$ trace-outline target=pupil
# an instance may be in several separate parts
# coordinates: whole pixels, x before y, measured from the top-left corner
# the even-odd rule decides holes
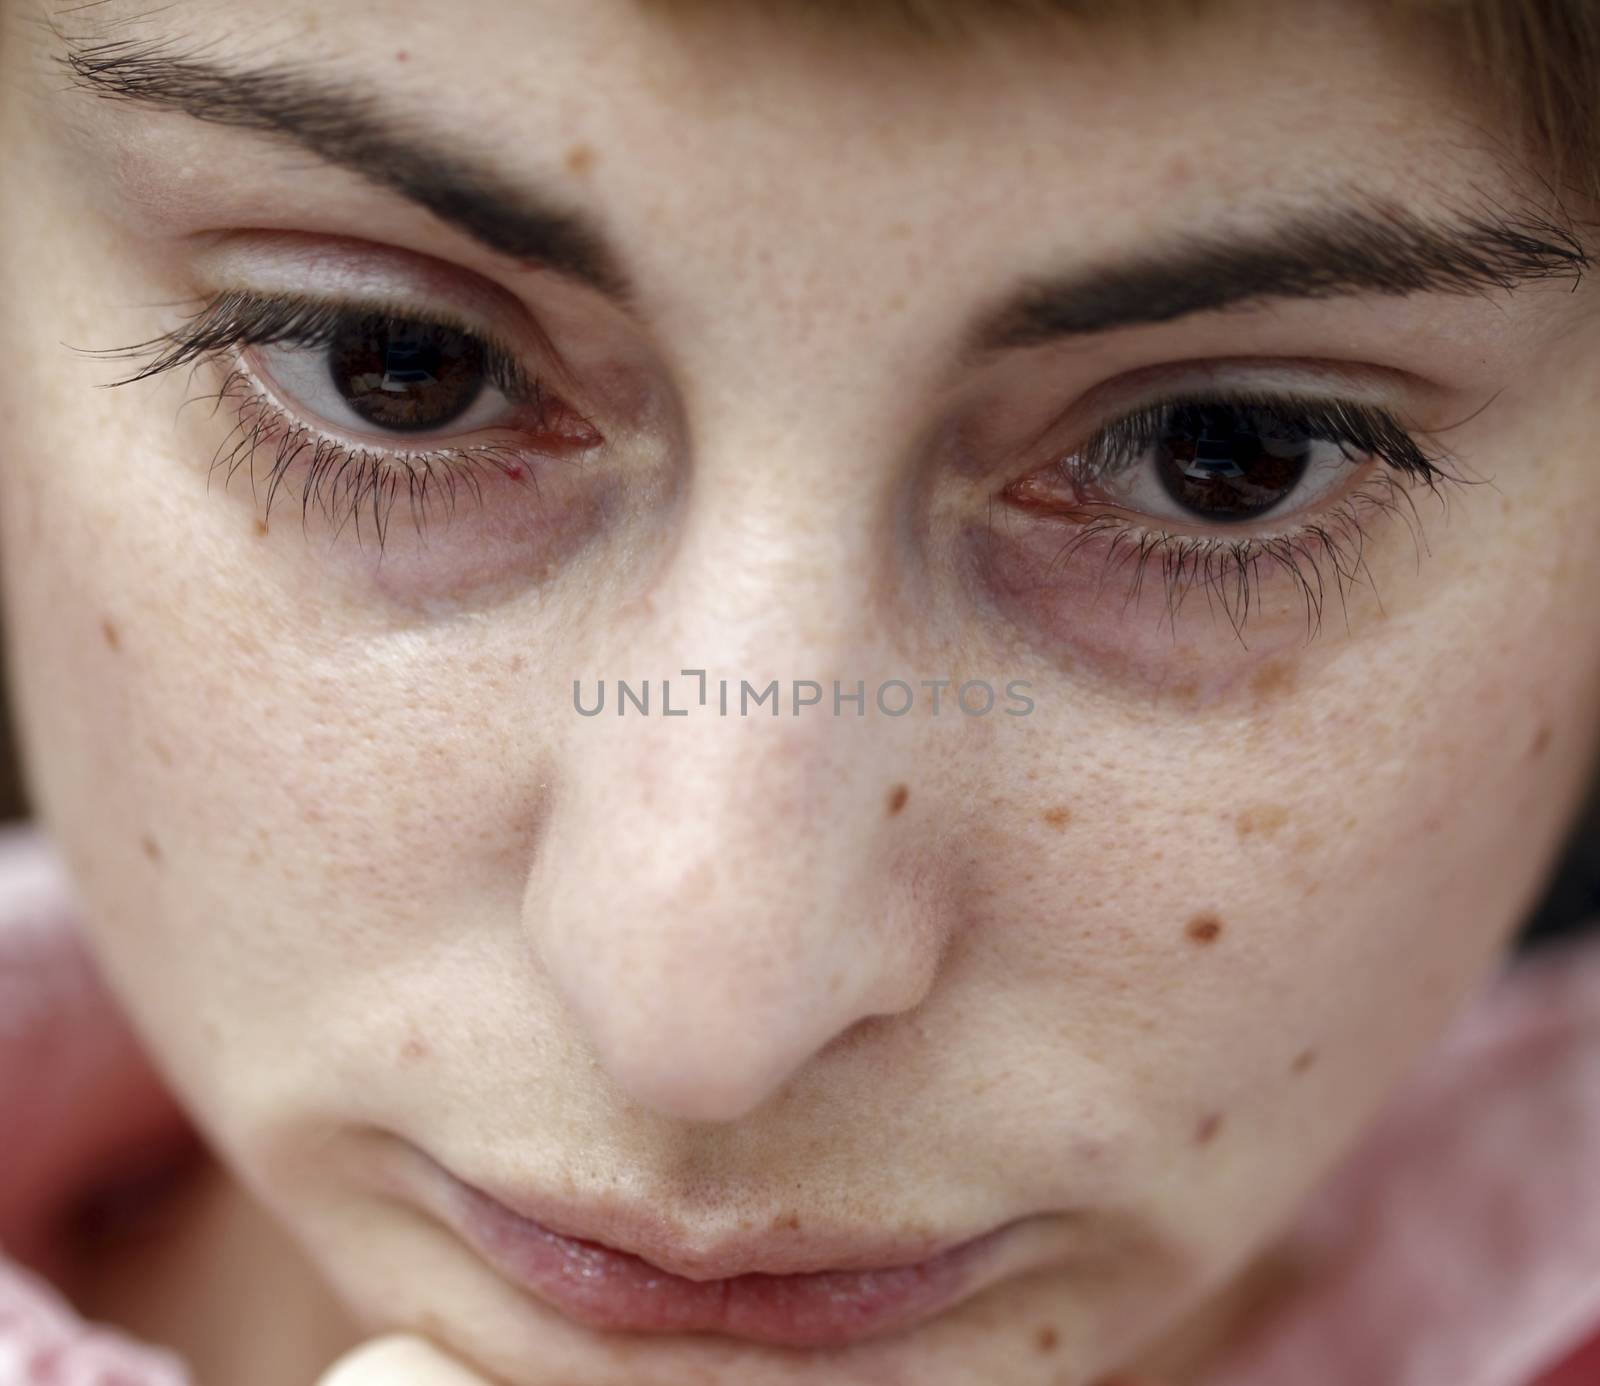
[[[351,409],[364,420],[389,431],[424,431],[440,428],[461,416],[478,397],[486,381],[482,346],[472,337],[447,327],[388,318],[370,318],[342,334],[329,348],[328,363],[332,382]]]
[[[1249,519],[1268,512],[1291,494],[1305,473],[1314,440],[1262,411],[1225,406],[1184,406],[1174,410],[1166,432],[1155,445],[1157,469],[1162,485],[1173,499],[1199,517],[1222,521]]]

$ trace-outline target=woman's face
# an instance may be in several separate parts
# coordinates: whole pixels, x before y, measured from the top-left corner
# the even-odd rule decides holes
[[[158,1063],[226,1161],[297,1236],[362,1323],[421,1328],[510,1384],[1084,1383],[1177,1331],[1248,1267],[1491,966],[1539,888],[1583,780],[1600,715],[1594,294],[1577,241],[1448,46],[1342,3],[1235,7],[1162,30],[1022,28],[949,49],[722,4],[681,14],[627,0],[58,6],[15,0],[4,14],[4,585],[13,688],[37,804],[80,882],[91,940]],[[599,1299],[559,1310],[515,1282],[515,1258],[466,1212],[462,1183],[676,1271],[677,1334],[623,1332]],[[1015,1223],[956,1288],[887,1320],[775,1312],[771,1283],[725,1277],[898,1264]]]

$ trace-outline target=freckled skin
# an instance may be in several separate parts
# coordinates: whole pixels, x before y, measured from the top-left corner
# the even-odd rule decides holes
[[[1236,831],[1241,840],[1254,835],[1269,839],[1290,821],[1289,811],[1281,805],[1261,805],[1246,810],[1240,813],[1236,821]]]
[[[585,143],[579,143],[574,145],[567,151],[564,162],[569,173],[580,179],[588,177],[597,164],[597,156],[593,147]]]
[[[625,0],[475,0],[403,7],[222,1],[161,10],[196,48],[296,60],[379,96],[514,187],[598,221],[637,290],[625,310],[539,266],[479,250],[436,219],[273,139],[73,94],[37,43],[0,44],[0,302],[21,341],[0,372],[0,585],[12,692],[36,803],[82,889],[86,936],[149,1051],[228,1166],[305,1251],[292,1302],[238,1297],[239,1342],[331,1304],[368,1328],[418,1328],[504,1386],[990,1386],[1088,1386],[1117,1371],[1183,1379],[1184,1343],[1234,1323],[1219,1267],[1263,1264],[1307,1197],[1502,954],[1574,814],[1600,727],[1596,314],[1597,287],[1245,306],[974,362],[969,335],[1021,282],[1260,223],[1329,185],[1384,189],[1431,214],[1475,188],[1508,206],[1525,192],[1503,151],[1450,46],[1407,43],[1361,0],[1215,7],[1164,48],[1110,26],[950,50],[806,37],[755,6],[716,5],[687,20]],[[200,253],[249,246],[233,273],[326,296],[398,274],[425,307],[494,320],[547,385],[555,346],[597,444],[556,458],[530,450],[415,536],[402,479],[387,549],[301,504],[302,467],[265,514],[271,458],[211,474],[239,414],[189,402],[221,387],[215,363],[106,391],[107,365],[59,344],[111,349],[173,330],[223,273]],[[1265,567],[1237,632],[1216,586],[1191,589],[1174,614],[1158,567],[1143,585],[1003,494],[1121,416],[1121,400],[1266,360],[1331,391],[1329,357],[1377,372],[1371,391],[1438,427],[1486,485],[1417,501],[1416,523],[1374,515],[1352,583],[1323,558],[1320,629],[1294,576]],[[530,1302],[420,1209],[419,1149],[474,1180],[642,1205],[701,1248],[746,1227],[797,1245],[826,1228],[942,1241],[1031,1216],[1025,1272],[902,1336],[802,1358],[743,1343],[595,1335]],[[714,716],[718,680],[947,680],[943,715]],[[688,717],[579,717],[575,682],[673,677],[680,708],[696,695],[682,669],[706,669],[711,705]],[[1002,695],[992,715],[964,716],[954,690],[976,679]],[[196,1304],[209,1267],[194,1247],[170,1299]],[[1009,679],[1029,684],[1029,715],[1001,711]],[[318,251],[286,263],[274,226]]]

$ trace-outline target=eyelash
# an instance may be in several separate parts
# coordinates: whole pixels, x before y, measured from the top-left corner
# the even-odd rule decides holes
[[[1187,406],[1247,408],[1340,448],[1348,459],[1378,457],[1385,465],[1380,494],[1359,490],[1320,516],[1270,538],[1182,535],[1085,508],[1054,508],[1051,514],[1081,523],[1057,555],[1058,561],[1089,541],[1110,538],[1105,568],[1133,562],[1128,599],[1140,594],[1150,565],[1159,565],[1175,639],[1176,612],[1196,586],[1216,595],[1240,643],[1253,600],[1258,605],[1263,570],[1280,568],[1294,578],[1306,600],[1308,641],[1320,631],[1327,586],[1322,564],[1332,563],[1341,602],[1365,569],[1366,512],[1399,515],[1418,540],[1415,505],[1404,481],[1420,481],[1437,497],[1442,484],[1472,484],[1450,471],[1451,458],[1426,455],[1402,425],[1386,410],[1358,403],[1241,391],[1183,395],[1134,410],[1098,430],[1076,453],[1055,465],[1064,481],[1102,480],[1132,466],[1169,428],[1173,410]],[[337,441],[285,412],[243,367],[239,356],[248,347],[285,344],[311,349],[330,346],[355,324],[377,317],[442,327],[472,338],[482,346],[487,381],[542,420],[548,403],[541,380],[527,374],[514,352],[492,336],[459,321],[407,305],[349,304],[230,291],[213,298],[182,326],[144,343],[89,355],[148,361],[112,386],[131,384],[181,368],[231,360],[233,364],[213,402],[236,401],[238,421],[213,456],[211,470],[226,466],[229,477],[275,437],[266,514],[290,469],[309,453],[302,517],[316,503],[333,520],[332,503],[341,495],[347,504],[337,526],[359,517],[368,498],[381,551],[386,544],[388,512],[404,479],[416,528],[423,533],[429,488],[442,482],[453,514],[458,484],[468,484],[481,501],[478,478],[490,471],[538,487],[526,450],[491,444],[417,452],[364,447]]]
[[[1365,576],[1377,594],[1363,554],[1370,533],[1363,516],[1373,513],[1396,516],[1407,524],[1420,558],[1427,545],[1418,542],[1420,523],[1407,481],[1422,483],[1438,499],[1443,487],[1485,484],[1456,474],[1454,459],[1445,454],[1428,455],[1389,411],[1354,402],[1224,390],[1205,394],[1182,395],[1133,411],[1098,430],[1077,452],[1057,462],[1053,469],[1067,482],[1103,480],[1136,465],[1145,450],[1166,436],[1174,411],[1190,406],[1246,408],[1315,439],[1336,444],[1348,462],[1376,458],[1385,465],[1375,491],[1357,490],[1323,513],[1282,533],[1265,538],[1178,534],[1086,508],[1056,508],[1052,514],[1078,522],[1079,529],[1056,554],[1057,563],[1091,540],[1110,538],[1105,567],[1133,562],[1127,600],[1140,595],[1149,566],[1158,563],[1165,590],[1165,609],[1175,640],[1177,611],[1196,586],[1218,599],[1239,643],[1253,603],[1259,605],[1263,570],[1282,569],[1297,582],[1306,603],[1308,643],[1320,632],[1327,589],[1323,563],[1331,562],[1342,607],[1349,587]]]
[[[404,481],[416,529],[423,534],[430,488],[443,484],[453,514],[458,484],[467,484],[480,501],[479,478],[492,472],[505,479],[537,485],[528,450],[500,444],[399,451],[340,442],[285,411],[242,364],[241,353],[250,347],[285,344],[312,350],[330,346],[353,327],[376,318],[441,327],[475,340],[483,350],[484,378],[514,404],[526,406],[537,421],[546,419],[550,404],[541,381],[526,372],[515,353],[492,335],[455,319],[409,306],[364,303],[359,306],[292,296],[273,297],[232,290],[216,296],[177,329],[133,346],[89,354],[121,359],[150,358],[138,371],[110,383],[114,389],[183,368],[232,361],[220,390],[205,396],[217,407],[232,400],[239,419],[211,459],[211,472],[225,466],[229,478],[272,440],[273,452],[265,522],[287,473],[303,458],[308,462],[301,500],[303,520],[314,503],[340,528],[352,518],[358,525],[368,499],[381,553],[387,544],[388,514]],[[335,515],[333,505],[342,498],[342,513]]]

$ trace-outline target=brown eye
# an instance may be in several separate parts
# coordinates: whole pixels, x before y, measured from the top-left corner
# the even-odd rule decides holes
[[[441,325],[370,315],[354,323],[328,346],[327,363],[332,383],[351,410],[362,419],[384,430],[426,432],[448,425],[466,412],[481,394],[486,382],[486,365],[483,344],[469,335]]]
[[[1315,444],[1307,434],[1287,427],[1267,411],[1223,405],[1189,405],[1172,409],[1169,423],[1152,444],[1154,471],[1167,495],[1196,518],[1227,522],[1251,519],[1268,512],[1292,494],[1306,472]]]

